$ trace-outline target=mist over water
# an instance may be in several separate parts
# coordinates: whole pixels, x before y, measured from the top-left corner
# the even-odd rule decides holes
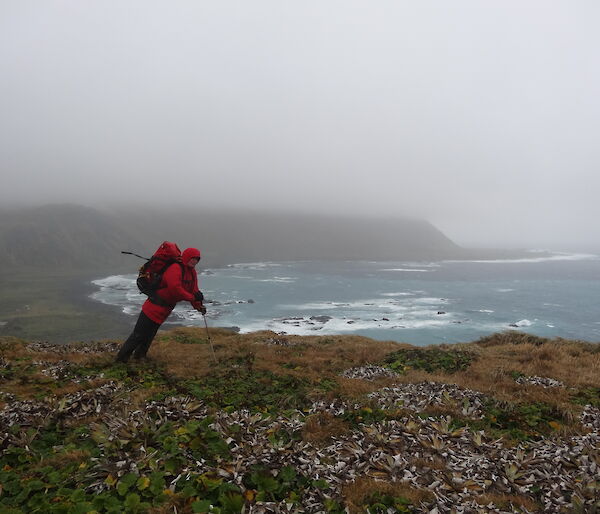
[[[281,211],[395,219],[408,216],[428,220],[461,247],[598,248],[600,204],[597,200],[600,122],[599,3],[591,1],[561,2],[542,1],[483,3],[475,0],[400,2],[393,1],[335,0],[326,2],[232,1],[222,2],[127,0],[120,2],[41,1],[7,1],[0,4],[0,133],[1,207],[68,202],[103,208],[153,206],[267,209],[275,216]]]
[[[542,336],[600,341],[600,315],[595,301],[600,296],[600,260],[596,255],[564,254],[543,258],[532,255],[531,259],[483,262],[470,261],[412,262],[326,262],[320,261],[245,263],[219,269],[205,270],[201,276],[201,287],[208,301],[208,319],[211,325],[239,328],[243,332],[268,329],[280,333],[308,335],[357,334],[383,340],[394,340],[420,345],[471,341],[485,335],[506,330],[519,330]],[[145,297],[138,294],[133,276],[118,276],[94,281],[99,288],[93,298],[119,307],[129,314],[136,316]],[[201,315],[182,304],[175,309],[172,321],[192,326],[203,326]]]

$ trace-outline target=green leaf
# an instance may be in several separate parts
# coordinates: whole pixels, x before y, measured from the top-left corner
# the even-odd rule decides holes
[[[131,493],[127,495],[127,496],[124,503],[125,507],[133,511],[137,511],[141,503],[140,496],[135,493]]]
[[[201,501],[196,501],[191,504],[192,510],[192,512],[197,513],[205,513],[209,511],[211,503],[209,500],[199,500]]]
[[[150,479],[147,477],[143,476],[138,479],[136,483],[136,486],[138,490],[142,491],[146,489],[150,486]]]
[[[72,507],[73,508],[69,510],[70,513],[75,514],[85,514],[89,512],[91,512],[95,510],[93,504],[89,502],[81,502],[83,503],[78,503]]]
[[[295,469],[291,466],[284,466],[280,471],[277,477],[286,482],[291,482],[295,480],[296,478],[296,473]]]
[[[85,492],[81,489],[76,489],[71,495],[71,501],[75,503],[84,501],[86,497],[86,496]]]
[[[202,474],[198,479],[202,484],[208,491],[212,491],[219,488],[223,480],[219,478],[213,478],[207,474]]]
[[[131,485],[135,484],[138,479],[137,475],[133,473],[128,473],[119,479],[120,483],[124,483],[128,485],[129,486],[133,486]]]
[[[104,502],[104,508],[106,512],[115,513],[119,513],[123,511],[123,506],[121,502],[117,498],[113,496],[109,496]]]
[[[166,471],[174,475],[179,466],[179,460],[175,458],[170,458],[165,461],[164,467]]]
[[[52,471],[54,472],[50,472],[47,476],[47,479],[50,484],[56,484],[60,483],[63,479],[61,475],[58,471]]]
[[[244,500],[241,494],[233,493],[228,493],[219,497],[220,502],[223,508],[223,512],[228,513],[240,513],[244,505]]]
[[[275,492],[279,488],[279,484],[277,480],[270,476],[266,475],[259,475],[257,474],[254,479],[254,481],[257,485],[258,489],[267,492]]]
[[[320,480],[313,480],[312,483],[313,486],[319,489],[326,489],[330,487],[328,482],[327,481],[323,479],[318,479]]]
[[[129,485],[128,487],[127,484],[121,483],[119,483],[116,488],[119,495],[124,496],[126,495],[129,489]]]
[[[202,447],[202,444],[203,442],[201,437],[197,436],[198,437],[194,437],[189,443],[189,445],[190,449],[195,450],[196,450]]]
[[[161,495],[165,488],[164,473],[156,471],[150,474],[150,484],[148,489],[153,495],[157,496]]]
[[[133,473],[129,473],[121,477],[117,486],[117,491],[121,496],[125,496],[128,490],[135,484],[138,479],[137,475]]]

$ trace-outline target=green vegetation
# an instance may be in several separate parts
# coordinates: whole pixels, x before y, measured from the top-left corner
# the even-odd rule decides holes
[[[543,402],[512,404],[488,400],[484,406],[484,418],[479,420],[474,420],[458,417],[451,422],[451,429],[467,426],[474,431],[483,430],[490,438],[503,438],[508,442],[514,444],[522,441],[537,440],[554,434],[570,422],[555,408]]]
[[[385,365],[396,372],[402,373],[412,369],[422,370],[431,373],[436,372],[453,373],[467,369],[475,357],[472,353],[458,350],[445,350],[437,348],[431,349],[402,349],[387,356],[384,361]]]
[[[364,503],[363,506],[366,512],[370,514],[388,514],[388,509],[392,509],[393,512],[404,513],[410,513],[414,512],[411,501],[403,497],[397,497],[387,494],[379,492],[375,492],[364,499]]]
[[[247,409],[254,411],[274,413],[284,410],[305,408],[309,403],[307,392],[310,388],[307,381],[288,375],[276,375],[267,371],[235,369],[231,370],[221,369],[212,372],[200,380],[190,380],[183,383],[180,390],[202,400],[209,406],[228,410]]]
[[[584,405],[589,404],[595,407],[600,408],[600,387],[585,387],[573,393],[571,398],[572,402],[580,405]]]
[[[26,339],[61,342],[119,337],[125,337],[131,328],[132,321],[120,313],[118,309],[100,304],[87,298],[94,290],[90,280],[98,277],[98,271],[88,273],[76,271],[48,272],[39,270],[34,272],[19,272],[0,276],[2,284],[2,295],[0,295],[0,323],[0,335],[10,335]]]
[[[452,470],[442,452],[452,448],[456,457],[472,445],[473,457],[494,447],[497,455],[522,442],[512,462],[496,471],[507,486],[482,490],[481,482],[464,482],[472,491],[469,502],[488,492],[485,504],[503,505],[507,511],[533,505],[555,491],[538,478],[529,492],[514,494],[531,472],[524,469],[537,459],[526,458],[528,441],[557,440],[586,431],[577,418],[583,405],[598,405],[600,385],[594,371],[598,354],[578,353],[580,347],[565,345],[542,360],[530,357],[542,349],[535,345],[490,346],[475,352],[442,348],[406,348],[398,350],[395,344],[339,337],[324,344],[322,338],[288,337],[289,346],[272,344],[274,333],[237,334],[214,330],[215,362],[201,330],[179,329],[163,334],[151,350],[152,362],[113,364],[114,355],[101,353],[102,348],[113,350],[111,343],[82,352],[65,352],[11,338],[0,338],[0,420],[7,430],[0,430],[0,512],[97,513],[195,512],[235,514],[270,501],[302,511],[308,496],[325,512],[429,512],[436,501],[434,482],[452,484]],[[368,395],[389,386],[400,389],[410,383],[437,394],[435,402],[384,406]],[[400,378],[386,378],[384,383],[338,377],[339,371],[362,365],[367,355],[403,373]],[[515,384],[515,377],[539,374],[553,362],[562,374],[556,377],[568,385],[552,391]],[[578,486],[583,499],[596,498],[598,482],[580,475],[568,485],[571,496]],[[446,389],[440,401],[439,383],[423,380],[423,373],[449,373],[454,387]],[[403,484],[398,480],[405,472],[430,474],[423,486]],[[597,457],[589,449],[565,460],[571,470]],[[317,466],[342,466],[333,476]],[[486,373],[497,358],[503,372]],[[521,362],[532,366],[525,374]],[[344,479],[355,473],[356,482]],[[512,494],[504,492],[514,482]],[[453,494],[445,485],[443,495]],[[582,504],[582,512],[592,504]]]

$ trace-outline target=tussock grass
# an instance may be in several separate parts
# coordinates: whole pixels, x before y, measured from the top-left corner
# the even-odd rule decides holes
[[[344,487],[343,492],[349,512],[353,514],[365,513],[368,506],[368,499],[377,493],[407,500],[411,505],[419,505],[421,502],[430,500],[433,496],[431,492],[420,489],[416,489],[406,485],[397,483],[387,483],[368,478],[359,478],[350,485]]]
[[[302,431],[302,436],[303,440],[309,442],[317,444],[325,444],[329,442],[332,437],[338,436],[350,432],[350,425],[346,422],[338,418],[327,412],[320,412],[308,417]]]
[[[483,419],[467,419],[462,416],[461,405],[454,402],[428,406],[418,413],[422,417],[450,417],[454,427],[469,425],[475,431],[484,430],[489,437],[504,437],[507,444],[523,440],[585,432],[577,419],[584,403],[600,402],[600,345],[564,340],[550,340],[513,332],[493,335],[471,343],[420,348],[392,342],[380,342],[357,336],[317,337],[283,336],[267,331],[241,335],[224,329],[209,329],[215,358],[204,329],[179,328],[159,333],[149,352],[150,362],[115,364],[113,353],[33,352],[27,348],[27,342],[14,338],[0,338],[0,391],[15,395],[17,400],[55,398],[94,388],[114,379],[125,387],[117,393],[127,395],[129,409],[138,409],[151,399],[178,395],[193,396],[202,401],[211,412],[245,409],[267,416],[296,409],[306,413],[312,401],[341,399],[361,406],[342,415],[320,412],[307,417],[300,435],[305,442],[319,447],[361,426],[415,414],[401,407],[382,410],[368,394],[383,388],[423,382],[447,383],[484,393],[487,397]],[[431,499],[432,492],[363,477],[343,488],[343,499],[350,512],[364,512],[370,503],[395,502],[409,507]],[[350,368],[371,364],[390,366],[395,363],[400,376],[382,378],[371,381],[341,377],[340,373]],[[68,447],[66,451],[45,457],[39,465],[75,469],[80,461],[90,461],[88,450]],[[527,497],[489,494],[481,497],[481,506],[493,503],[511,509],[536,510],[540,507]],[[42,374],[35,361],[59,362],[68,361],[70,370],[83,380],[79,383],[53,379]],[[552,378],[561,381],[565,386],[552,388],[516,383],[515,378],[522,375]],[[96,425],[100,418],[91,411],[87,416],[65,421],[62,428],[73,434],[78,429]],[[185,512],[190,506],[178,496],[152,508],[150,512]],[[415,456],[411,464],[418,468],[446,469],[447,463],[441,458],[426,459]],[[8,403],[0,393],[0,409]],[[57,443],[49,442],[50,449]]]
[[[193,378],[214,377],[225,372],[264,373],[274,376],[293,377],[307,384],[310,398],[330,399],[337,397],[362,402],[370,392],[399,384],[426,381],[444,382],[479,391],[507,404],[543,403],[553,407],[566,421],[575,417],[582,407],[573,401],[573,390],[592,391],[600,387],[600,345],[558,339],[551,340],[517,332],[506,332],[482,338],[473,343],[416,348],[406,344],[375,341],[359,336],[318,337],[282,336],[270,331],[240,334],[224,329],[210,328],[210,335],[216,358],[215,363],[204,328],[177,328],[170,331],[161,331],[150,349],[149,356],[159,372],[165,374],[174,385]],[[1,355],[19,372],[3,379],[2,389],[26,399],[36,397],[49,389],[56,394],[65,394],[97,384],[51,384],[52,379],[24,372],[31,360],[54,362],[67,360],[77,366],[92,367],[99,372],[112,369],[114,356],[109,354],[33,352],[27,351],[26,342],[15,338],[0,338]],[[406,366],[399,377],[369,381],[343,378],[338,375],[349,368],[372,363],[384,365],[398,361],[398,356],[414,364]],[[520,375],[555,378],[567,386],[545,389],[539,386],[517,384],[514,377]],[[148,364],[129,364],[130,368],[146,369]],[[426,363],[414,367],[415,362]]]
[[[487,493],[479,496],[476,500],[479,505],[485,506],[492,503],[498,507],[513,512],[539,512],[543,509],[541,505],[524,496],[500,494],[491,494]]]
[[[36,468],[42,468],[46,466],[51,466],[57,468],[64,467],[74,463],[79,464],[86,461],[90,456],[90,451],[77,449],[75,450],[70,450],[60,453],[48,458],[41,458]]]

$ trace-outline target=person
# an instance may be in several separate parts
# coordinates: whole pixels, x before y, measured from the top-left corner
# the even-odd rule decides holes
[[[189,301],[193,307],[204,315],[207,311],[203,304],[203,295],[199,289],[197,275],[195,268],[200,259],[200,251],[195,248],[188,248],[182,252],[182,263],[172,263],[164,273],[160,284],[154,296],[148,298],[144,304],[132,333],[120,348],[116,358],[117,362],[127,362],[132,354],[135,359],[144,359],[159,328],[168,317],[175,306],[180,301]]]

